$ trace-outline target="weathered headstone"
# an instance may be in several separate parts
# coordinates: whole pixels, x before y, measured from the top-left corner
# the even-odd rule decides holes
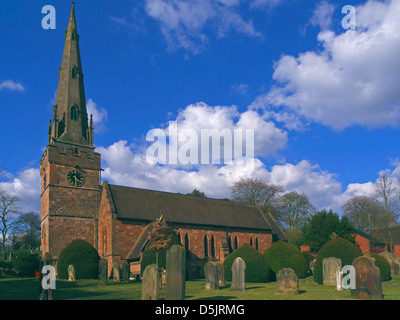
[[[69,265],[68,268],[68,281],[72,281],[72,282],[76,281],[75,268],[73,265]]]
[[[129,283],[129,275],[130,271],[129,264],[126,262],[124,262],[122,266],[122,281],[125,283]]]
[[[112,267],[113,279],[114,281],[119,282],[120,280],[120,268],[118,263],[113,263]]]
[[[213,262],[210,261],[205,264],[204,268],[205,280],[206,281],[205,285],[205,289],[208,290],[217,290],[219,289],[219,285],[217,267]]]
[[[356,284],[356,288],[351,290],[351,297],[359,299],[372,299],[381,300],[383,299],[381,282],[380,269],[375,265],[374,260],[376,260],[366,256],[361,256],[353,260],[352,264],[355,269]]]
[[[331,257],[329,258],[324,258],[323,261],[323,285],[330,285],[335,286],[336,284],[336,270],[338,267],[342,267],[342,263],[341,259],[335,257]]]
[[[309,268],[314,275],[314,268],[316,259],[315,261],[315,259],[309,263]]]
[[[186,266],[186,249],[179,245],[174,245],[167,250],[166,259],[166,300],[185,300],[185,288]]]
[[[246,265],[244,261],[241,257],[237,257],[234,261],[232,265],[232,280],[231,289],[229,290],[236,291],[245,291],[246,287],[245,280],[245,275]]]
[[[282,268],[276,275],[276,294],[283,295],[295,295],[299,294],[299,281],[297,276],[293,270],[294,269],[288,268]]]
[[[99,262],[99,283],[100,285],[104,285],[107,284],[108,272],[108,261],[105,259],[100,259]]]
[[[222,287],[226,286],[226,278],[224,266],[222,264],[218,263],[217,265],[216,263],[218,276],[219,287]]]
[[[338,291],[342,291],[344,290],[343,283],[343,271],[341,267],[337,267],[336,272],[336,290]]]
[[[400,272],[400,264],[395,261],[394,260],[392,266],[393,266],[392,270],[393,268],[393,276],[398,276]]]
[[[156,264],[151,264],[149,265],[148,265],[143,273],[142,278],[142,300],[159,300],[159,282],[160,274],[159,276],[158,268]]]

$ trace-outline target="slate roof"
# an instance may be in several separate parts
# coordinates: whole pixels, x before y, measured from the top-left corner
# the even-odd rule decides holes
[[[272,231],[272,220],[264,215],[254,206],[228,201],[218,200],[207,198],[199,198],[191,196],[173,193],[119,186],[108,184],[109,188],[116,212],[116,219],[131,219],[149,221],[154,221],[163,214],[167,222],[187,224],[217,226],[240,228]]]

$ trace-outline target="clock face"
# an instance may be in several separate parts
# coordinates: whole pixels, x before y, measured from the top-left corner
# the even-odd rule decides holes
[[[85,178],[83,174],[78,170],[77,169],[73,169],[68,172],[66,176],[67,180],[70,185],[80,187],[84,185],[85,183]]]

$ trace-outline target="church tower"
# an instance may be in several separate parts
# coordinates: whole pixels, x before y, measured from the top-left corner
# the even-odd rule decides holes
[[[85,240],[97,249],[97,221],[100,199],[100,178],[101,162],[100,155],[94,151],[93,136],[94,129],[92,115],[88,124],[88,119],[79,46],[79,37],[77,30],[74,7],[73,2],[68,27],[65,33],[65,45],[60,69],[56,103],[53,109],[53,117],[50,121],[48,135],[48,145],[40,161],[40,171],[42,184],[41,191],[41,248],[43,256],[49,259],[57,259],[64,247],[74,240],[79,239]]]

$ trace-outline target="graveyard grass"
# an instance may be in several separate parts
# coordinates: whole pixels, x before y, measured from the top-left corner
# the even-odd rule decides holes
[[[295,296],[283,296],[275,294],[276,288],[276,283],[247,283],[245,292],[230,291],[230,282],[219,290],[205,290],[205,281],[186,281],[186,299],[189,300],[351,300],[350,290],[341,291],[341,292],[336,291],[334,286],[325,286],[314,283],[308,283],[300,282],[299,286],[300,294]],[[66,280],[57,280],[56,284],[57,288],[53,292],[53,300],[141,300],[141,282],[132,282],[128,284],[114,282],[110,281],[108,285],[100,286],[97,280],[78,280],[75,282],[69,282]],[[0,300],[37,300],[38,296],[39,284],[37,279],[27,278],[20,278],[8,276],[4,276],[0,278]],[[400,300],[400,276],[396,276],[387,284],[382,284],[384,300]],[[165,299],[165,289],[160,289],[160,300]]]

